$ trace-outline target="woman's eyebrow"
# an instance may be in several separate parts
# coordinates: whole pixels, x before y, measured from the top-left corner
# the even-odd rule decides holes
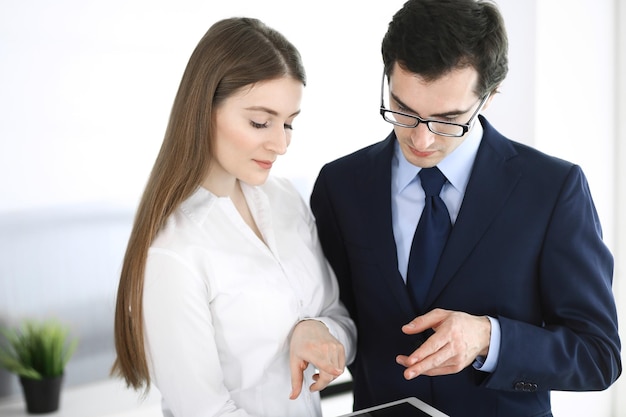
[[[279,116],[278,112],[270,108],[263,106],[253,106],[245,108],[245,110],[256,111],[262,111],[274,116]],[[289,116],[289,117],[293,117],[297,115],[302,111],[298,110]]]

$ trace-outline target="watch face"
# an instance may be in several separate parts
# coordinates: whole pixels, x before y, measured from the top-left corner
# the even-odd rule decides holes
[[[379,406],[366,409],[342,416],[343,417],[449,417],[425,403],[415,398],[408,398]]]

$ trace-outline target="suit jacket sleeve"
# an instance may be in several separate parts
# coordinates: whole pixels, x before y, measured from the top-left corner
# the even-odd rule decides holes
[[[311,198],[311,208],[316,220],[318,233],[324,254],[332,268],[336,276],[339,285],[341,300],[356,324],[358,321],[350,280],[351,280],[349,263],[339,226],[336,221],[336,217],[329,197],[323,168],[314,186]]]
[[[540,254],[537,271],[539,294],[538,304],[543,322],[539,325],[504,316],[499,317],[502,335],[499,362],[495,371],[485,382],[487,387],[498,389],[512,389],[515,381],[532,381],[539,389],[562,390],[602,390],[614,382],[621,373],[620,348],[615,304],[612,292],[613,258],[603,242],[601,228],[586,179],[578,166],[572,166],[564,182],[550,218]]]

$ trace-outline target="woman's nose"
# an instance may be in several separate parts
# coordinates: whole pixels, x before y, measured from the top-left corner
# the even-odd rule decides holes
[[[289,145],[290,141],[290,133],[283,128],[282,128],[273,133],[272,137],[268,144],[268,148],[272,151],[279,155],[285,154]]]

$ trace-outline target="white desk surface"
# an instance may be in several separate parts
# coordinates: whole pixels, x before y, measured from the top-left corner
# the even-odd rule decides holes
[[[145,400],[141,401],[139,393],[125,387],[123,381],[116,379],[105,380],[83,385],[62,388],[59,410],[57,412],[41,415],[49,417],[161,417],[160,393],[153,387]],[[328,416],[344,415],[352,410],[352,397],[351,392],[322,400],[323,415]],[[0,399],[0,417],[33,417],[27,413],[21,394],[7,399]],[[339,383],[351,380],[350,372],[346,372],[332,383]]]
[[[139,393],[125,387],[124,382],[118,379],[109,379],[103,381],[82,385],[62,388],[59,410],[56,412],[43,415],[53,417],[162,417],[160,402],[160,395],[154,387],[142,402]],[[0,400],[0,417],[28,417],[33,416],[26,413],[26,408],[22,396],[17,396]]]

